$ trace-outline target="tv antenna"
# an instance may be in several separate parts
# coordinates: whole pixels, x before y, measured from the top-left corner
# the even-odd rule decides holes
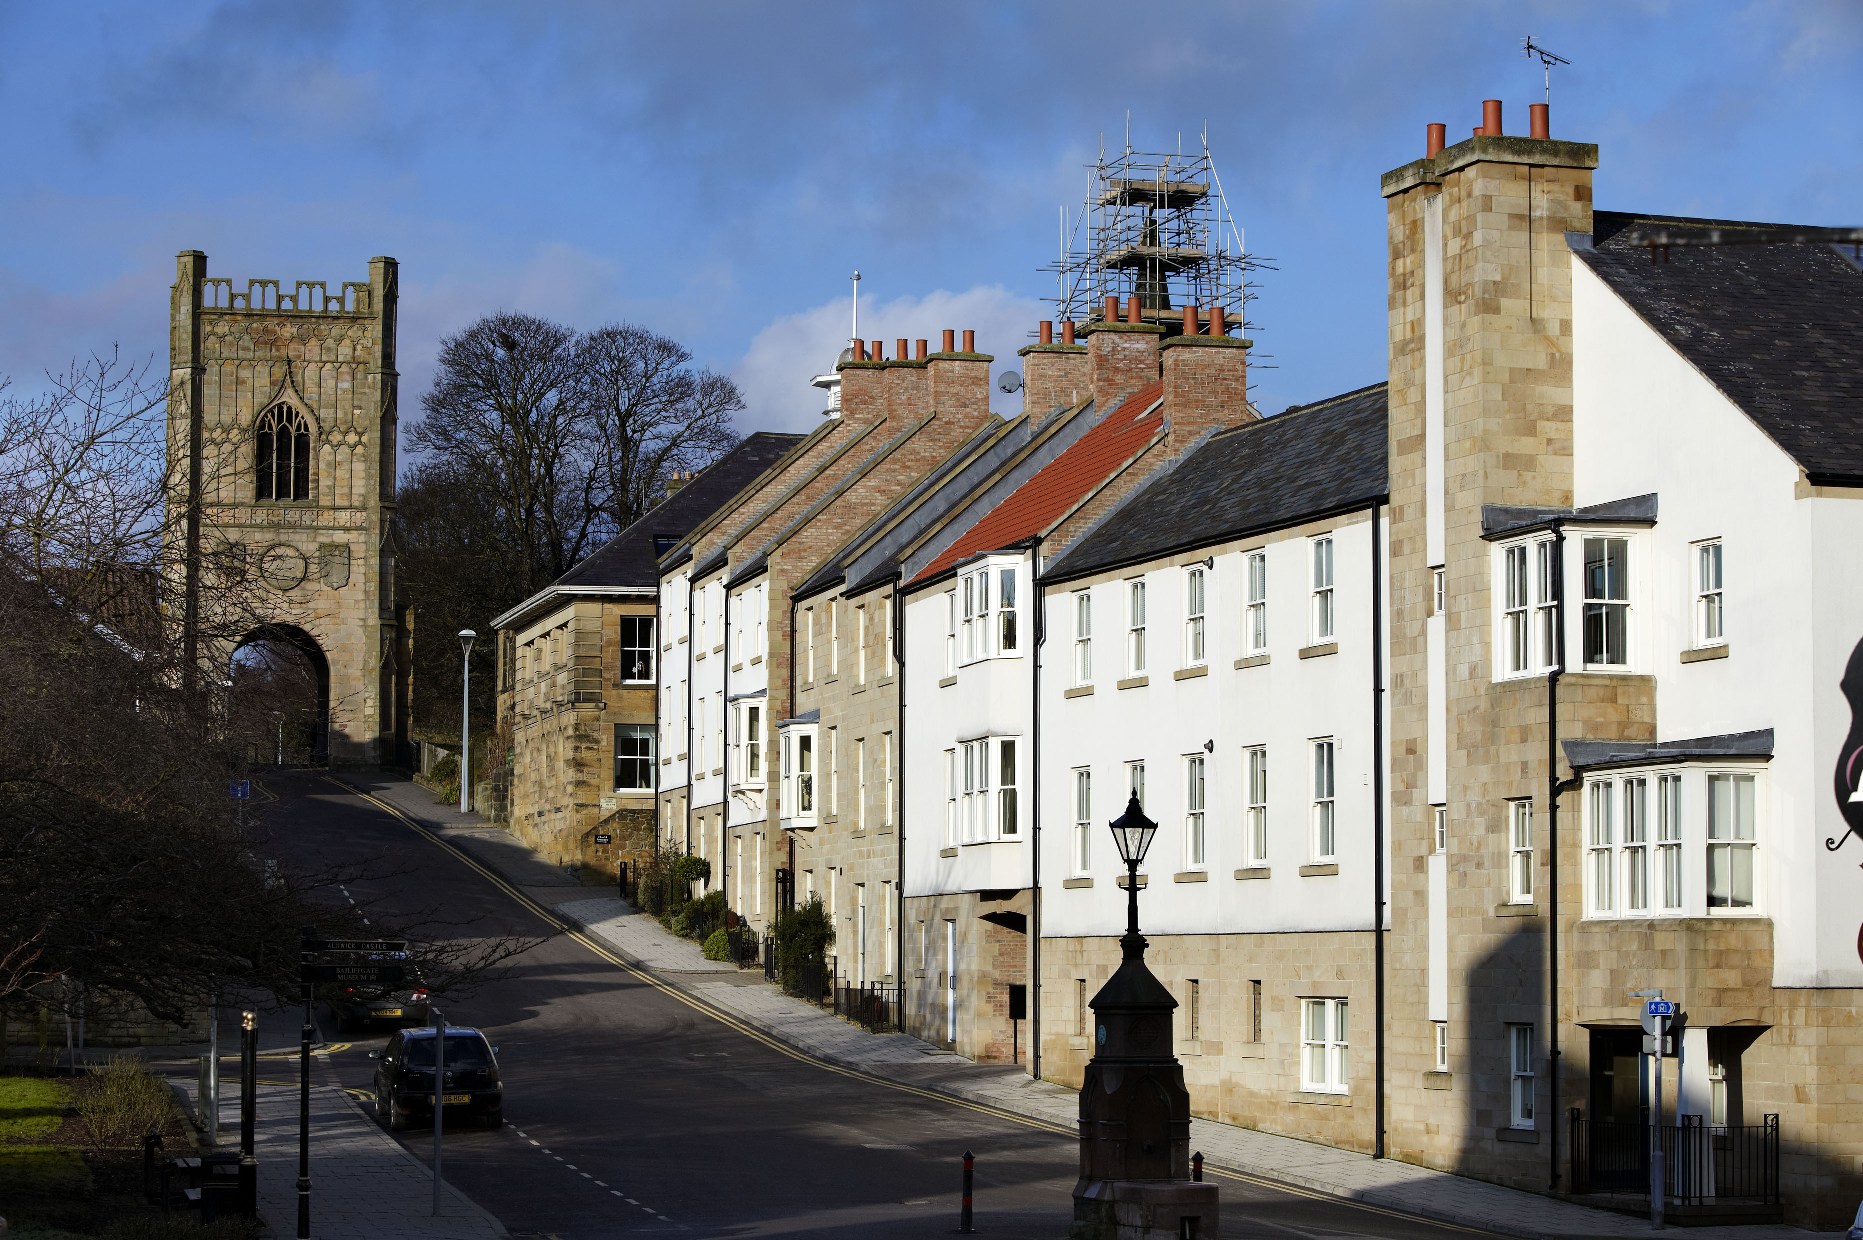
[[[1570,65],[1570,61],[1549,51],[1535,41],[1534,37],[1529,34],[1523,42],[1524,53],[1528,58],[1537,57],[1541,62],[1544,70],[1546,103],[1550,105],[1550,70],[1553,65]]]

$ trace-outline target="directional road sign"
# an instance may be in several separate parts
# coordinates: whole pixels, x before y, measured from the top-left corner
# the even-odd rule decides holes
[[[1653,999],[1646,1002],[1645,1013],[1650,1016],[1673,1016],[1677,1010],[1675,1001]]]
[[[250,780],[237,780],[230,783],[230,794],[232,798],[242,800],[250,798]]]
[[[330,951],[376,953],[387,953],[406,952],[407,940],[316,939],[307,938],[301,941],[301,950],[313,952]]]
[[[305,964],[301,966],[304,982],[331,982],[354,985],[396,985],[404,980],[406,971],[403,965],[387,963],[367,963],[363,964]]]

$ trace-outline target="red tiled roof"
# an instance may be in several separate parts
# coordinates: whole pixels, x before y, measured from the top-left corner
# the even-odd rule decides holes
[[[912,579],[916,583],[934,577],[971,556],[1001,549],[1043,532],[1150,442],[1162,424],[1162,384],[1155,384],[1131,394],[1118,409],[1041,469],[970,528]]]

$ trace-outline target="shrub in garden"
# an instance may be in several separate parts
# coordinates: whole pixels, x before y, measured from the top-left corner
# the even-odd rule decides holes
[[[74,1107],[93,1147],[100,1149],[136,1146],[146,1131],[164,1129],[175,1106],[167,1082],[153,1073],[137,1056],[117,1055],[103,1064],[90,1068],[74,1090]]]
[[[704,940],[702,948],[705,959],[716,961],[727,961],[733,959],[731,936],[730,931],[722,927],[715,930]]]
[[[807,958],[821,958],[834,940],[834,930],[819,896],[811,896],[809,900],[777,918],[774,929],[776,958],[779,977],[784,987],[793,989],[798,980],[802,963]]]

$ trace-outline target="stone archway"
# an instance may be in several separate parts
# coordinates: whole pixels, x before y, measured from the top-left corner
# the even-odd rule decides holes
[[[229,658],[228,731],[239,739],[249,765],[323,765],[329,762],[331,665],[320,644],[308,632],[294,625],[273,623],[260,626],[242,637]]]

